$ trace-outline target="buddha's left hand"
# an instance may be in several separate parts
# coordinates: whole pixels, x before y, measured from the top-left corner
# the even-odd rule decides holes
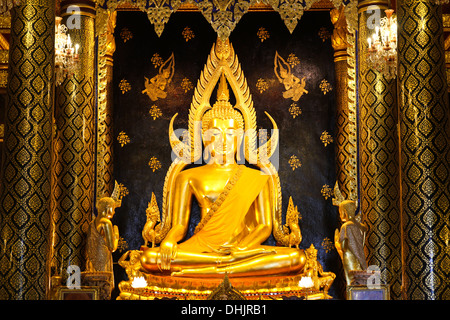
[[[248,257],[251,256],[259,254],[267,254],[276,253],[276,250],[274,249],[267,250],[266,248],[255,248],[251,249],[251,248],[235,246],[231,245],[222,245],[218,250],[214,250],[218,253],[226,255],[230,255],[236,258]]]

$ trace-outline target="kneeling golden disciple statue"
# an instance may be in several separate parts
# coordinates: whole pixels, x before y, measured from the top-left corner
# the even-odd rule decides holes
[[[212,289],[211,285],[220,283],[227,275],[236,287],[248,293],[276,291],[282,286],[283,295],[294,289],[301,290],[298,286],[307,260],[304,250],[298,248],[301,238],[297,212],[290,199],[289,223],[281,226],[281,198],[278,175],[273,165],[268,160],[275,150],[278,139],[276,124],[270,117],[275,129],[268,143],[272,148],[255,148],[256,118],[246,81],[231,45],[228,41],[218,40],[212,50],[191,104],[189,125],[190,139],[193,143],[178,140],[172,128],[176,114],[172,119],[169,132],[172,148],[176,156],[165,179],[162,219],[155,219],[156,206],[152,195],[153,210],[147,210],[148,222],[144,227],[144,240],[154,243],[151,247],[141,246],[140,267],[147,281],[147,289],[153,286],[153,297],[164,291],[167,296],[181,290],[188,290],[192,297],[200,299],[208,296]],[[191,237],[186,239],[194,198],[199,203],[201,219]],[[211,108],[209,101],[212,92],[218,82],[217,99]],[[273,234],[280,246],[262,245]],[[230,95],[227,83],[231,85],[236,101],[235,108],[229,101]],[[207,164],[186,168],[187,164],[197,163],[202,157]],[[243,157],[254,162],[253,168],[244,164]],[[203,143],[204,151],[200,151],[198,135]],[[121,292],[128,290],[122,285]],[[160,246],[153,246],[156,241]]]

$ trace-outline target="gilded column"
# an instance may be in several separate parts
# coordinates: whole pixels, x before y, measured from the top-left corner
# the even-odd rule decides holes
[[[79,62],[73,76],[66,78],[56,91],[55,118],[56,127],[54,175],[55,187],[53,192],[55,205],[53,213],[54,232],[53,237],[53,275],[67,276],[66,270],[69,265],[76,265],[83,271],[85,267],[85,241],[88,226],[93,214],[95,176],[95,142],[96,138],[95,129],[95,43],[94,27],[95,21],[95,4],[91,1],[61,1],[61,9],[62,23],[66,24],[73,43],[80,45]]]
[[[52,124],[54,96],[54,76],[55,0],[24,0],[11,10],[11,27],[9,64],[3,157],[0,176],[1,180],[0,207],[0,299],[18,299],[29,300],[46,299],[46,260],[48,262],[50,218],[52,146]]]
[[[391,298],[398,299],[401,295],[401,225],[399,203],[399,171],[398,148],[396,88],[396,79],[388,80],[380,72],[368,66],[367,59],[367,38],[375,32],[373,23],[377,23],[377,17],[384,16],[384,11],[387,7],[387,1],[380,1],[366,0],[358,2],[359,36],[359,148],[360,182],[360,209],[363,214],[363,218],[369,229],[366,240],[366,254],[368,265],[374,265],[380,268],[382,282],[390,285]]]
[[[113,77],[113,55],[115,51],[115,47],[114,30],[116,22],[116,11],[112,12],[105,10],[98,10],[97,15],[98,49],[97,70],[98,84],[97,88],[98,92],[98,111],[97,148],[97,188],[96,195],[97,199],[106,196],[110,196],[114,190],[113,167],[113,87],[112,83]]]
[[[349,58],[347,51],[348,44],[347,39],[348,34],[346,18],[344,12],[344,5],[338,9],[334,9],[330,11],[331,20],[334,26],[334,30],[331,39],[332,45],[334,49],[334,53],[336,96],[336,165],[337,181],[339,189],[345,199],[352,199],[356,200],[355,196],[356,178],[353,168],[353,162],[356,162],[356,149],[353,142],[356,138],[356,132],[352,132],[351,125],[349,105],[349,86],[348,63],[347,59]]]
[[[430,0],[422,1],[417,0],[409,1],[402,0],[397,2],[398,16],[399,97],[401,121],[401,160],[404,249],[403,263],[404,285],[403,292],[406,299],[450,299],[449,225],[450,217],[450,202],[449,115],[449,105],[446,78],[442,15],[442,8]]]

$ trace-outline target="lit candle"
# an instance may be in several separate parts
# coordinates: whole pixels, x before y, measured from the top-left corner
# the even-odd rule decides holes
[[[367,39],[369,48],[371,48],[371,38],[370,37]]]
[[[79,44],[75,44],[75,55],[78,55]]]

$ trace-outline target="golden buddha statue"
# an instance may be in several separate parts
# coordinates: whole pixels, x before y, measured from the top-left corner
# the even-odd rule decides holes
[[[304,251],[296,248],[265,246],[261,244],[272,234],[272,212],[268,176],[260,171],[235,162],[244,121],[242,115],[229,104],[229,94],[224,74],[222,74],[218,90],[218,98],[212,109],[205,113],[202,123],[202,133],[204,145],[209,159],[206,165],[185,170],[179,173],[176,179],[173,197],[173,218],[172,227],[158,248],[147,248],[142,255],[141,262],[144,269],[151,273],[169,270],[172,276],[183,276],[222,277],[226,272],[230,275],[249,276],[274,274],[278,275],[301,271],[305,263]],[[187,232],[191,209],[192,196],[196,198],[201,209],[201,220],[195,230],[195,235],[181,243]]]
[[[189,133],[187,141],[178,139],[173,128],[176,113],[169,124],[169,137],[174,156],[164,182],[161,218],[150,217],[149,212],[159,212],[154,195],[148,209],[147,222],[142,235],[146,242],[153,242],[151,247],[141,246],[140,268],[148,284],[147,292],[154,292],[154,297],[165,292],[170,296],[177,290],[188,290],[192,296],[207,298],[207,291],[220,283],[226,274],[240,290],[246,288],[253,292],[261,288],[265,290],[278,290],[277,283],[282,283],[288,292],[292,285],[297,288],[307,259],[304,250],[299,248],[302,237],[298,223],[299,214],[291,199],[287,223],[282,226],[281,189],[277,170],[269,160],[276,149],[278,141],[278,129],[273,119],[266,113],[275,128],[265,146],[256,147],[256,115],[248,86],[234,51],[228,40],[219,40],[214,44],[196,88],[189,113]],[[194,199],[199,203],[201,219],[192,236],[186,239]],[[136,293],[131,285],[131,274],[130,281],[120,284],[123,299]],[[272,233],[278,246],[263,245]],[[210,98],[217,85],[217,100],[210,106]],[[235,105],[230,104],[230,93],[228,85],[233,90]],[[188,168],[188,164],[203,164]]]

